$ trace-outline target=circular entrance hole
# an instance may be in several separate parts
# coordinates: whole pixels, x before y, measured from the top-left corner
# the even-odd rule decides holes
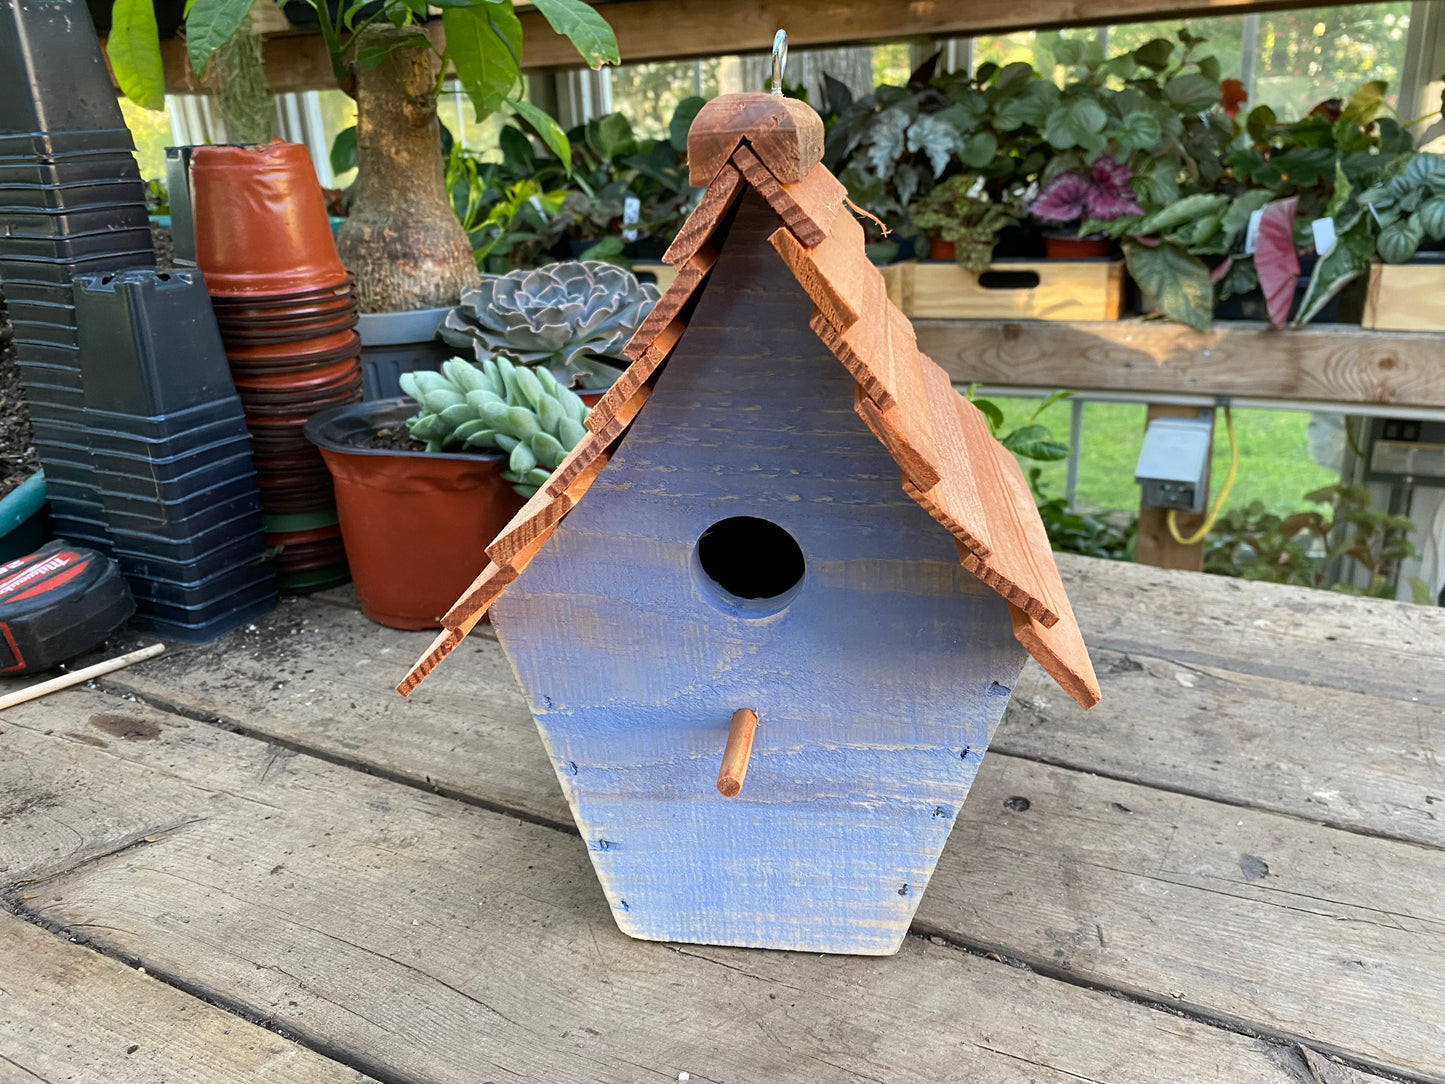
[[[703,575],[728,601],[760,608],[757,604],[772,604],[765,607],[770,613],[789,601],[803,578],[805,567],[803,553],[794,538],[783,528],[772,522],[756,517],[732,517],[709,526],[699,538],[696,547],[697,563]]]

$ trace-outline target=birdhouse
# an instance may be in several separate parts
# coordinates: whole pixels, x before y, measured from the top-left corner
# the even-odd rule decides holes
[[[718,97],[700,111],[688,137],[691,182],[706,192],[664,257],[678,275],[626,350],[633,362],[587,418],[588,434],[487,550],[490,563],[445,618],[443,632],[398,688],[408,694],[489,610],[499,641],[512,662],[619,927],[634,938],[822,952],[888,954],[898,950],[1028,654],[1085,708],[1098,701],[1098,686],[1025,478],[979,412],[917,347],[910,323],[890,304],[842,185],[821,163],[823,124],[803,103],[763,93]]]

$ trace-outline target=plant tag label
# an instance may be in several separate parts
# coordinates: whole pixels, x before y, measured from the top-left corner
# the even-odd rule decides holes
[[[1255,252],[1258,234],[1264,211],[1262,207],[1252,213],[1247,226],[1244,245],[1244,255],[1251,255]]]
[[[623,216],[624,225],[637,224],[640,219],[640,199],[635,196],[629,196],[624,199]],[[623,239],[628,242],[633,242],[637,240],[638,234],[638,229],[623,229],[622,234]]]
[[[1313,220],[1311,224],[1316,252],[1321,259],[1327,256],[1334,250],[1338,240],[1334,222],[1332,217],[1325,217]]]

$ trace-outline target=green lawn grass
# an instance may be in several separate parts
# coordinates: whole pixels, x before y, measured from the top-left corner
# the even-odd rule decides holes
[[[1306,492],[1339,481],[1337,472],[1321,467],[1310,458],[1306,430],[1311,415],[1304,411],[1237,409],[1233,411],[1240,452],[1238,479],[1225,505],[1226,509],[1244,506],[1257,499],[1273,512],[1284,514],[1308,506],[1303,497]],[[1110,402],[1089,402],[1084,405],[1076,505],[1082,510],[1138,509],[1139,491],[1132,477],[1143,438],[1146,410],[1145,405]],[[1221,412],[1217,415],[1211,486],[1211,499],[1225,479],[1229,464],[1229,446]],[[1041,399],[991,397],[1005,411],[1005,431],[1029,422]],[[1071,407],[1068,399],[1048,407],[1037,421],[1048,426],[1058,440],[1068,441]],[[1043,464],[1042,486],[1050,496],[1065,494],[1066,462]],[[1040,465],[1025,462],[1025,469]]]

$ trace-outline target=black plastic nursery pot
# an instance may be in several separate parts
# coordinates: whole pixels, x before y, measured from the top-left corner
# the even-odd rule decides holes
[[[342,535],[362,611],[371,620],[390,627],[412,630],[439,627],[441,618],[486,564],[485,549],[525,502],[501,476],[507,457],[364,448],[353,442],[384,427],[400,427],[418,409],[409,399],[399,398],[345,405],[317,414],[305,425],[306,436],[319,447],[333,478]],[[416,560],[420,547],[425,547],[426,560]]]
[[[451,310],[444,307],[410,312],[361,314],[360,318],[361,356],[365,399],[369,401],[394,398],[401,395],[400,377],[403,373],[422,370],[437,371],[442,363],[456,354],[455,348],[437,338],[436,330]]]

